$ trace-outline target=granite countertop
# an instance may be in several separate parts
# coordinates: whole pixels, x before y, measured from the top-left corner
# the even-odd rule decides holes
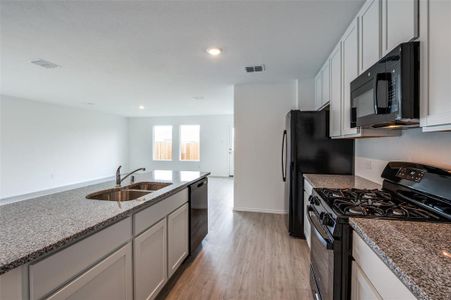
[[[152,205],[181,190],[190,184],[209,175],[210,173],[191,171],[154,171],[146,173],[135,173],[135,182],[145,181],[172,182],[169,186],[132,201],[119,202],[113,201],[91,200],[85,198],[87,194],[105,189],[114,188],[115,182],[110,180],[105,182],[71,190],[48,195],[0,206],[0,275],[8,271],[75,242],[129,216],[135,212]],[[124,187],[130,183],[128,179],[122,183]]]
[[[379,257],[418,299],[451,299],[451,223],[443,223],[417,222],[358,218],[350,218],[350,223],[353,228]]]
[[[381,185],[373,182],[361,177],[352,175],[346,175],[312,174],[304,174],[304,178],[311,184],[313,188],[349,188],[372,189],[380,189]]]

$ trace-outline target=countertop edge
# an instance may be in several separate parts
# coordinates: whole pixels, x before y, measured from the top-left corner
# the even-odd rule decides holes
[[[427,300],[431,299],[410,277],[410,276],[404,273],[393,261],[376,243],[372,240],[358,224],[354,222],[352,218],[349,218],[349,223],[354,230],[363,240],[369,247],[395,275],[417,299],[423,300]]]
[[[0,266],[0,276],[10,271],[23,265],[34,261],[43,258],[70,246],[100,231],[105,228],[114,224],[130,216],[163,200],[187,187],[193,183],[209,176],[212,173],[208,172],[203,174],[195,179],[184,183],[154,198],[139,205],[124,211],[108,219],[87,228],[70,236],[32,252],[24,256],[13,261]]]

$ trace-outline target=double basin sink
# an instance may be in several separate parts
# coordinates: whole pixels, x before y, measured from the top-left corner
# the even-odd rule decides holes
[[[112,188],[113,189],[104,190],[92,193],[86,196],[87,199],[97,200],[118,201],[128,201],[137,199],[150,193],[171,185],[173,183],[151,182],[138,182],[127,186]]]

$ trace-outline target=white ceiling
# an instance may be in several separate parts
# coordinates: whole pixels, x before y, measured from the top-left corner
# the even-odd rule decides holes
[[[129,116],[224,114],[233,112],[233,85],[239,83],[312,78],[362,4],[364,0],[306,1],[144,1],[21,1],[1,2],[1,94],[92,109]],[[244,72],[244,65],[265,64],[267,69],[265,73],[249,74]],[[47,60],[62,66],[55,69],[45,69],[29,62],[38,58]],[[220,57],[210,57],[204,50],[211,46],[217,46],[225,50]],[[144,105],[146,110],[139,110],[138,105]],[[197,101],[192,97],[204,97]]]

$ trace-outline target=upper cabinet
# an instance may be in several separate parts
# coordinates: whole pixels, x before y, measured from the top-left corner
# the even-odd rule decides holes
[[[351,108],[350,83],[359,75],[359,67],[358,60],[359,56],[358,19],[355,19],[348,28],[342,39],[343,81],[343,99],[342,104],[343,114],[342,135],[352,135],[358,133],[358,128],[350,128],[351,120]]]
[[[420,39],[421,71],[420,75],[421,85],[421,125],[424,131],[430,131],[451,130],[451,54],[451,1],[421,0],[420,5]]]
[[[321,83],[322,88],[321,101],[321,106],[323,106],[327,104],[330,100],[330,72],[329,61],[326,61],[326,62],[322,69],[321,74],[321,79],[322,85]]]
[[[406,42],[418,37],[418,6],[419,0],[382,0],[382,38],[383,56],[401,43]]]
[[[326,106],[330,99],[330,75],[329,62],[327,59],[326,62],[322,67],[318,73],[315,78],[315,110],[319,110]]]
[[[355,18],[346,30],[339,43],[333,51],[328,61],[329,65],[329,82],[330,120],[330,136],[334,138],[351,138],[397,136],[401,134],[400,130],[351,128],[351,106],[350,83],[358,76],[374,64],[384,55],[402,42],[406,42],[418,36],[418,0],[367,0]],[[322,94],[316,99],[324,98]],[[321,93],[327,90],[321,88]]]
[[[323,105],[321,104],[322,100],[322,75],[320,71],[316,76],[315,79],[315,109],[318,109]]]
[[[381,6],[381,0],[369,0],[364,5],[358,17],[360,21],[360,73],[361,73],[370,67],[381,58],[381,21],[380,23],[382,13]]]
[[[342,134],[341,130],[342,130],[342,92],[342,62],[341,41],[331,54],[329,62],[330,62],[330,137],[340,137]]]

